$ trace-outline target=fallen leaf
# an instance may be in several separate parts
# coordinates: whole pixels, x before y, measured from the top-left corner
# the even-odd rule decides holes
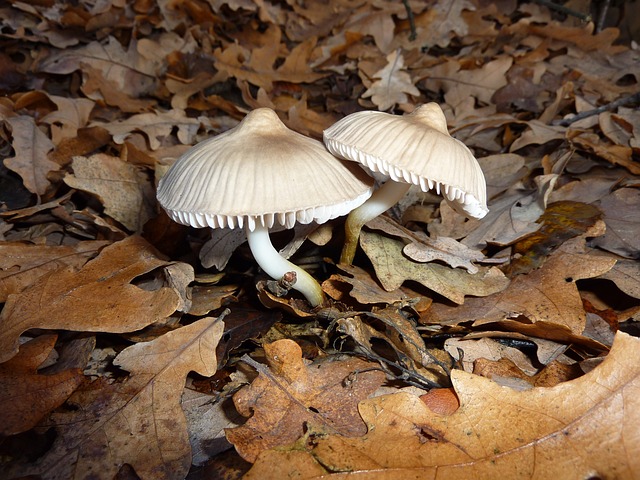
[[[97,154],[90,157],[74,157],[72,164],[73,174],[67,174],[64,180],[70,187],[95,194],[104,206],[106,214],[123,224],[130,231],[139,233],[148,219],[155,215],[155,195],[149,178],[135,166],[119,159],[105,154]]]
[[[570,238],[580,235],[595,224],[595,223],[603,214],[595,207],[584,203],[563,201],[549,204],[537,222],[542,224],[540,229],[514,244],[512,250],[512,260],[509,266],[511,274],[523,274],[541,266],[550,252],[555,248]]]
[[[311,364],[303,360],[301,348],[293,340],[283,339],[264,346],[269,368],[247,357],[242,359],[258,371],[259,376],[251,385],[244,388],[233,397],[236,408],[243,416],[252,416],[243,426],[226,430],[226,436],[243,458],[253,462],[263,450],[292,442],[303,433],[305,425],[315,425],[327,431],[340,433],[347,436],[355,436],[364,433],[364,425],[358,418],[356,407],[357,403],[375,390],[384,380],[384,375],[376,365],[354,358],[339,360],[332,358],[321,359]]]
[[[576,284],[577,280],[599,276],[610,270],[615,263],[615,259],[607,257],[596,257],[586,253],[586,238],[601,235],[604,231],[604,223],[600,220],[583,235],[567,241],[549,256],[542,267],[527,274],[516,276],[507,288],[487,299],[477,298],[469,298],[463,306],[453,307],[442,304],[435,304],[421,316],[421,322],[453,325],[465,321],[473,321],[478,325],[515,319],[513,322],[527,324],[541,322],[557,324],[575,335],[581,335],[585,327],[586,316]],[[524,317],[523,321],[517,320],[520,316]]]
[[[19,466],[11,473],[23,475],[45,475],[49,478],[100,479],[113,479],[124,464],[130,465],[141,478],[168,479],[185,478],[191,464],[191,451],[185,417],[180,406],[186,375],[192,370],[204,376],[211,376],[216,372],[217,364],[215,350],[225,328],[222,319],[208,317],[165,334],[152,341],[135,344],[122,351],[113,363],[131,373],[126,381],[109,385],[99,380],[75,392],[68,402],[76,408],[68,412],[53,414],[50,424],[58,429],[58,436],[51,450],[34,464]]]
[[[419,96],[420,92],[415,86],[411,78],[410,74],[404,71],[404,56],[397,50],[386,56],[387,64],[385,67],[374,74],[372,78],[376,79],[362,95],[362,98],[370,98],[380,111],[388,110],[398,104],[405,104],[410,101],[408,95]]]
[[[47,414],[63,403],[82,382],[84,378],[79,368],[69,369],[50,375],[38,373],[37,369],[45,361],[52,350],[57,339],[57,335],[41,335],[21,345],[19,352],[16,356],[0,365],[0,408],[3,413],[3,421],[0,430],[0,434],[7,436],[26,431],[33,427]]]
[[[352,287],[348,294],[361,304],[385,303],[390,304],[406,301],[420,297],[419,294],[405,287],[401,287],[391,291],[384,290],[377,281],[366,271],[356,266],[350,265],[342,264],[337,267],[351,276],[334,274],[322,284],[325,293],[329,294],[333,299],[344,301],[342,290],[337,284],[346,284]]]
[[[151,92],[157,83],[160,65],[151,62],[143,58],[137,51],[135,41],[131,42],[127,50],[112,36],[108,36],[105,43],[94,41],[77,48],[68,48],[52,52],[35,68],[41,72],[60,74],[68,74],[81,69],[84,63],[101,72],[105,80],[112,82],[119,90],[134,98]]]
[[[41,277],[66,266],[78,269],[99,252],[109,242],[101,241],[80,242],[73,246],[62,245],[58,246],[34,245],[16,242],[0,242],[0,302],[5,302],[10,294],[19,293],[31,285]]]
[[[11,127],[13,140],[12,145],[16,156],[4,159],[4,164],[7,168],[19,174],[23,181],[25,187],[31,192],[38,195],[44,195],[49,185],[48,174],[58,170],[60,166],[48,159],[47,155],[54,147],[53,143],[38,127],[32,117],[26,116],[16,116],[4,119]]]
[[[133,279],[170,263],[159,258],[148,243],[140,237],[133,236],[104,248],[96,258],[88,262],[79,270],[71,266],[65,266],[44,275],[19,294],[9,294],[0,316],[0,362],[11,358],[18,350],[18,338],[21,333],[31,328],[59,329],[100,332],[131,332],[142,328],[174,313],[181,303],[181,296],[172,288],[162,287],[154,291],[147,291],[130,283]]]
[[[638,208],[640,201],[640,190],[628,188],[621,188],[600,200],[597,205],[604,213],[604,218],[607,228],[604,236],[594,240],[594,245],[625,257],[636,259],[640,258],[640,212]]]
[[[463,304],[465,295],[487,296],[500,291],[508,285],[509,281],[496,267],[487,268],[481,267],[477,274],[470,274],[463,270],[451,268],[433,263],[424,264],[412,262],[402,255],[403,242],[370,232],[361,232],[360,243],[363,249],[373,264],[378,278],[385,290],[392,291],[400,287],[405,280],[414,280],[456,303]]]
[[[399,237],[409,242],[402,250],[405,255],[416,262],[425,263],[437,260],[444,262],[453,268],[462,267],[472,274],[477,273],[479,268],[471,262],[484,259],[484,254],[479,250],[472,249],[452,238],[437,236],[430,237],[420,230],[410,230],[402,226],[386,215],[382,215],[368,222],[366,226],[373,229],[381,230],[391,235]]]
[[[523,392],[503,387],[488,379],[460,371],[452,371],[452,381],[461,406],[451,415],[436,415],[416,395],[401,393],[379,397],[361,402],[359,408],[369,433],[356,439],[310,431],[307,442],[295,446],[296,462],[288,463],[289,448],[264,452],[244,478],[248,480],[267,477],[270,473],[284,479],[295,470],[296,478],[350,478],[355,474],[372,479],[441,478],[551,478],[583,479],[595,474],[631,479],[640,467],[640,458],[632,453],[640,447],[640,431],[636,427],[640,419],[640,383],[640,340],[623,333],[618,333],[611,352],[602,364],[583,377],[548,388],[537,387]]]

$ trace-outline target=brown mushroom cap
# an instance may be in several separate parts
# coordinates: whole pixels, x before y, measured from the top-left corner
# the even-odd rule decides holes
[[[233,129],[198,144],[179,158],[159,183],[157,196],[160,203],[174,221],[196,227],[231,228],[246,226],[252,231],[257,222],[269,228],[275,223],[291,228],[296,221],[305,224],[314,221],[321,223],[346,214],[361,204],[371,195],[373,182],[363,170],[339,159],[330,154],[321,143],[288,129],[271,109],[261,108],[252,111]]]
[[[486,185],[484,175],[472,152],[461,142],[449,135],[444,114],[436,103],[428,103],[417,108],[410,114],[401,116],[375,111],[364,111],[351,114],[324,131],[324,142],[330,152],[339,157],[358,162],[375,172],[381,172],[395,181],[417,185],[424,191],[435,189],[438,193],[442,192],[449,201],[460,206],[466,214],[481,219],[488,211],[486,204]]]

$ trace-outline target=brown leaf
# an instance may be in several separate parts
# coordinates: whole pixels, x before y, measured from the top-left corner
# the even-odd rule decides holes
[[[0,302],[5,302],[10,294],[19,293],[34,283],[39,278],[66,266],[78,269],[87,262],[87,260],[96,255],[99,250],[109,243],[104,241],[88,241],[80,242],[73,246],[56,246],[36,245],[14,242],[0,242]]]
[[[610,354],[600,366],[582,377],[550,388],[535,388],[521,392],[500,386],[485,378],[459,371],[452,372],[452,381],[460,402],[460,408],[450,415],[435,415],[418,397],[405,393],[383,396],[361,402],[360,411],[368,426],[368,433],[361,438],[347,438],[337,435],[315,435],[303,450],[297,447],[296,478],[351,478],[354,471],[371,479],[441,478],[553,478],[583,479],[597,472],[617,478],[633,478],[640,467],[640,457],[629,454],[640,447],[640,431],[636,427],[640,419],[640,396],[636,395],[640,385],[640,340],[619,332]],[[287,450],[264,452],[244,479],[265,478],[277,464],[279,473],[284,479],[292,469],[287,468]]]
[[[358,402],[374,391],[384,381],[384,375],[375,365],[356,358],[341,360],[327,358],[308,364],[302,358],[302,350],[294,341],[285,339],[264,346],[269,368],[246,357],[242,359],[258,370],[260,376],[249,386],[244,388],[234,396],[234,404],[242,415],[251,417],[244,426],[226,430],[227,439],[234,444],[241,456],[249,461],[255,461],[260,452],[278,445],[286,445],[302,435],[305,424],[311,424],[330,432],[337,432],[347,436],[354,436],[364,433],[364,425],[360,422],[355,408]]]
[[[377,79],[369,87],[362,95],[362,98],[370,98],[380,111],[385,111],[393,107],[398,104],[405,104],[410,101],[408,95],[419,96],[420,92],[415,86],[411,78],[410,74],[404,71],[404,58],[399,51],[395,51],[386,56],[387,65],[380,70],[374,73],[373,78]]]
[[[41,72],[60,74],[67,74],[82,68],[83,63],[101,72],[105,80],[111,82],[122,92],[134,98],[152,91],[157,81],[160,65],[145,59],[137,52],[135,40],[130,43],[129,47],[126,51],[117,39],[109,35],[106,42],[102,43],[94,41],[77,48],[69,48],[53,52],[44,58],[36,68]]]
[[[416,262],[425,263],[438,260],[448,264],[453,268],[462,267],[472,274],[478,272],[478,267],[471,262],[481,260],[485,257],[481,251],[472,249],[449,237],[437,236],[430,237],[423,232],[415,230],[410,230],[402,226],[386,215],[382,215],[368,222],[366,226],[373,229],[381,230],[391,235],[399,237],[409,242],[402,250],[405,255]]]
[[[607,228],[605,235],[595,240],[594,244],[604,249],[626,257],[636,259],[640,257],[640,212],[638,208],[640,204],[640,190],[631,188],[621,188],[600,200],[597,205],[604,213],[604,218]]]
[[[13,139],[12,145],[15,153],[14,157],[6,158],[3,163],[7,168],[17,173],[22,177],[24,185],[29,191],[38,195],[43,195],[49,186],[50,182],[47,177],[48,174],[59,169],[59,165],[51,161],[47,157],[48,152],[54,148],[54,144],[38,127],[32,117],[26,116],[14,116],[5,119],[11,128]]]
[[[575,335],[581,335],[585,327],[586,315],[575,282],[580,279],[591,278],[606,273],[615,263],[615,259],[607,257],[597,257],[585,253],[585,238],[601,235],[604,231],[603,222],[599,221],[582,236],[569,240],[548,257],[544,265],[526,275],[517,276],[506,289],[489,298],[469,298],[464,306],[452,307],[441,304],[435,304],[422,316],[421,321],[425,323],[456,324],[463,321],[475,321],[476,325],[503,321],[523,316],[526,320],[520,323],[538,322],[553,323],[565,328]]]
[[[405,280],[413,280],[418,282],[458,304],[463,304],[465,295],[486,296],[504,289],[510,281],[496,268],[480,268],[478,273],[472,275],[461,269],[454,269],[433,263],[423,264],[410,261],[402,255],[403,242],[369,232],[362,232],[360,238],[361,246],[373,264],[378,278],[384,288],[388,291],[392,291],[400,287]]]
[[[516,274],[526,273],[542,265],[548,253],[568,239],[583,233],[594,224],[603,215],[596,207],[580,202],[563,201],[549,204],[538,220],[542,225],[540,229],[514,244],[512,251],[513,258],[509,266],[511,273]]]
[[[98,197],[105,208],[105,213],[124,225],[128,229],[133,232],[140,232],[145,222],[155,214],[155,195],[150,181],[146,175],[136,167],[117,158],[104,154],[96,154],[90,157],[74,157],[72,164],[73,174],[67,174],[64,180],[70,187],[93,193]]]
[[[115,364],[130,372],[129,378],[121,383],[107,384],[99,380],[78,391],[69,399],[69,404],[77,406],[76,410],[54,415],[51,420],[58,430],[58,437],[51,450],[34,464],[17,467],[15,472],[24,475],[45,475],[49,478],[112,479],[124,464],[129,464],[141,478],[168,479],[185,478],[191,463],[191,453],[184,415],[180,406],[186,376],[191,370],[208,377],[214,375],[217,365],[215,348],[223,333],[224,325],[220,318],[207,317],[184,327],[176,329],[149,342],[136,344],[123,350],[114,360]]]
[[[63,403],[81,383],[84,377],[81,370],[77,368],[65,370],[49,375],[41,374],[37,372],[38,367],[47,359],[55,344],[57,335],[41,335],[20,346],[19,353],[7,362],[0,364],[0,409],[3,413],[3,421],[0,430],[1,435],[13,435],[27,430],[33,427],[48,413]]]
[[[18,351],[18,338],[21,333],[31,328],[63,329],[79,331],[118,332],[132,332],[173,314],[181,303],[181,296],[172,288],[163,287],[153,291],[147,291],[130,283],[136,277],[169,264],[156,256],[151,246],[140,237],[133,236],[104,248],[98,257],[88,262],[79,270],[71,266],[65,266],[42,276],[19,294],[10,294],[0,315],[0,360],[7,360]]]
[[[342,289],[338,284],[346,284],[352,287],[348,294],[362,304],[385,303],[390,304],[403,301],[408,301],[420,297],[419,294],[407,288],[403,287],[390,291],[384,290],[376,280],[366,271],[356,266],[350,265],[342,264],[337,267],[351,276],[334,274],[327,280],[322,285],[325,292],[335,299],[344,301]]]

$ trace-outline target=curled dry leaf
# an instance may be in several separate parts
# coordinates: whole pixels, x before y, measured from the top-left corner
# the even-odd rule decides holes
[[[67,369],[51,375],[41,374],[37,372],[38,367],[45,361],[51,352],[57,339],[57,335],[41,335],[20,346],[20,352],[7,362],[0,364],[0,411],[2,411],[3,419],[0,431],[0,435],[11,435],[28,430],[34,426],[48,413],[63,403],[81,383],[83,379],[82,371],[77,368]]]
[[[454,269],[434,263],[422,264],[413,262],[405,257],[402,252],[404,242],[385,237],[371,232],[362,232],[360,238],[361,246],[373,264],[378,278],[384,288],[388,291],[396,290],[405,280],[414,280],[458,304],[463,304],[465,295],[486,296],[496,293],[507,287],[509,281],[500,270],[494,267],[488,268],[479,268],[479,272],[472,275],[461,269]]]
[[[225,328],[221,318],[207,317],[161,336],[150,342],[136,344],[122,351],[113,362],[131,374],[125,382],[110,384],[99,380],[75,392],[68,402],[77,408],[65,413],[55,413],[49,423],[58,430],[58,436],[50,451],[32,465],[16,465],[9,473],[15,475],[44,475],[57,479],[113,479],[124,464],[129,464],[140,478],[169,480],[185,477],[191,464],[191,450],[184,416],[180,404],[186,376],[192,370],[206,377],[216,373],[217,363],[215,350]]]
[[[393,303],[410,301],[416,298],[416,302],[422,300],[421,295],[407,288],[403,287],[390,291],[384,290],[376,280],[365,270],[353,265],[341,264],[337,267],[351,276],[334,274],[322,284],[323,290],[330,296],[336,300],[345,301],[344,285],[348,285],[352,287],[348,294],[363,305],[369,304],[380,303],[394,304]]]
[[[387,64],[383,69],[376,72],[373,77],[377,79],[363,94],[362,98],[370,98],[380,111],[385,111],[393,107],[398,104],[405,104],[410,100],[408,95],[419,96],[420,92],[415,86],[411,78],[410,74],[404,71],[404,58],[399,49],[386,56]]]
[[[284,339],[264,346],[269,368],[245,356],[243,360],[255,368],[260,376],[249,386],[245,387],[234,396],[234,402],[238,411],[245,416],[253,415],[243,426],[226,430],[226,436],[243,458],[253,462],[263,450],[290,443],[302,435],[307,424],[326,431],[348,436],[361,435],[365,430],[356,410],[357,403],[375,391],[384,382],[384,375],[376,365],[356,358],[341,360],[327,358],[308,364],[303,360],[301,348],[292,340]]]
[[[475,325],[512,320],[509,328],[515,328],[514,323],[533,324],[540,322],[547,324],[556,324],[572,335],[581,335],[585,328],[586,316],[576,284],[577,280],[595,277],[604,274],[612,268],[616,260],[610,257],[590,255],[586,253],[586,238],[602,235],[604,231],[604,223],[600,220],[584,234],[567,241],[549,256],[542,267],[527,274],[517,276],[506,289],[498,293],[489,299],[471,298],[463,306],[453,307],[442,304],[435,305],[421,317],[421,323],[435,323],[453,325],[465,321],[475,321]],[[525,317],[526,321],[518,322],[520,316]],[[547,332],[552,336],[552,329]]]
[[[46,191],[50,183],[46,175],[57,170],[61,167],[56,163],[48,159],[47,155],[54,147],[53,143],[38,127],[33,118],[26,116],[14,116],[4,120],[11,126],[13,140],[12,145],[16,155],[3,161],[6,167],[20,175],[26,188],[32,193],[43,195]]]
[[[355,475],[373,479],[439,478],[514,479],[548,478],[581,479],[593,477],[634,478],[640,467],[640,458],[636,453],[640,445],[640,340],[623,333],[618,333],[611,352],[602,364],[583,377],[549,388],[538,387],[520,392],[497,384],[485,378],[459,371],[453,371],[452,381],[461,406],[451,415],[440,415],[433,412],[416,396],[404,392],[362,401],[359,407],[369,432],[360,438],[348,438],[337,435],[313,434],[303,446],[264,452],[244,478],[249,480],[261,478],[285,478],[295,470],[298,479],[324,478],[347,479]]]
[[[107,332],[130,332],[140,329],[174,313],[182,305],[182,296],[172,288],[162,287],[153,291],[144,290],[130,283],[133,279],[170,263],[158,257],[151,246],[143,238],[133,236],[104,248],[98,256],[78,270],[72,266],[63,266],[42,276],[19,294],[9,294],[0,316],[0,360],[5,360],[16,354],[19,334],[31,328],[62,329],[78,331]]]
[[[403,249],[403,253],[416,262],[424,263],[439,260],[449,265],[453,268],[461,267],[473,274],[478,272],[478,267],[471,262],[483,260],[485,255],[479,250],[470,248],[452,238],[434,235],[432,239],[423,232],[410,230],[400,225],[388,216],[382,215],[366,223],[369,228],[380,230],[409,242]]]
[[[66,174],[65,183],[74,188],[95,194],[104,206],[106,214],[119,222],[132,232],[140,232],[145,222],[155,214],[155,197],[152,186],[147,176],[135,166],[119,159],[105,154],[97,154],[90,157],[74,157],[72,165],[74,174]]]

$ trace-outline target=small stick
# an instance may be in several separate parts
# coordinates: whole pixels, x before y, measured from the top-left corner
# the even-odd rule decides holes
[[[575,122],[591,116],[596,115],[605,111],[612,110],[620,106],[639,101],[640,103],[640,92],[632,95],[624,97],[597,108],[579,113],[568,119],[556,120],[552,122],[552,125],[568,126]]]
[[[562,5],[557,4],[550,0],[533,0],[534,2],[547,7],[551,9],[568,15],[573,16],[583,21],[588,22],[592,21],[592,16],[589,14],[584,14],[568,8]]]
[[[602,31],[604,27],[604,25],[610,4],[610,0],[604,0],[601,5],[595,29],[595,33],[598,33]]]
[[[409,23],[410,27],[410,31],[409,40],[412,41],[416,39],[417,37],[414,15],[411,8],[409,4],[409,0],[401,0],[406,10]]]

